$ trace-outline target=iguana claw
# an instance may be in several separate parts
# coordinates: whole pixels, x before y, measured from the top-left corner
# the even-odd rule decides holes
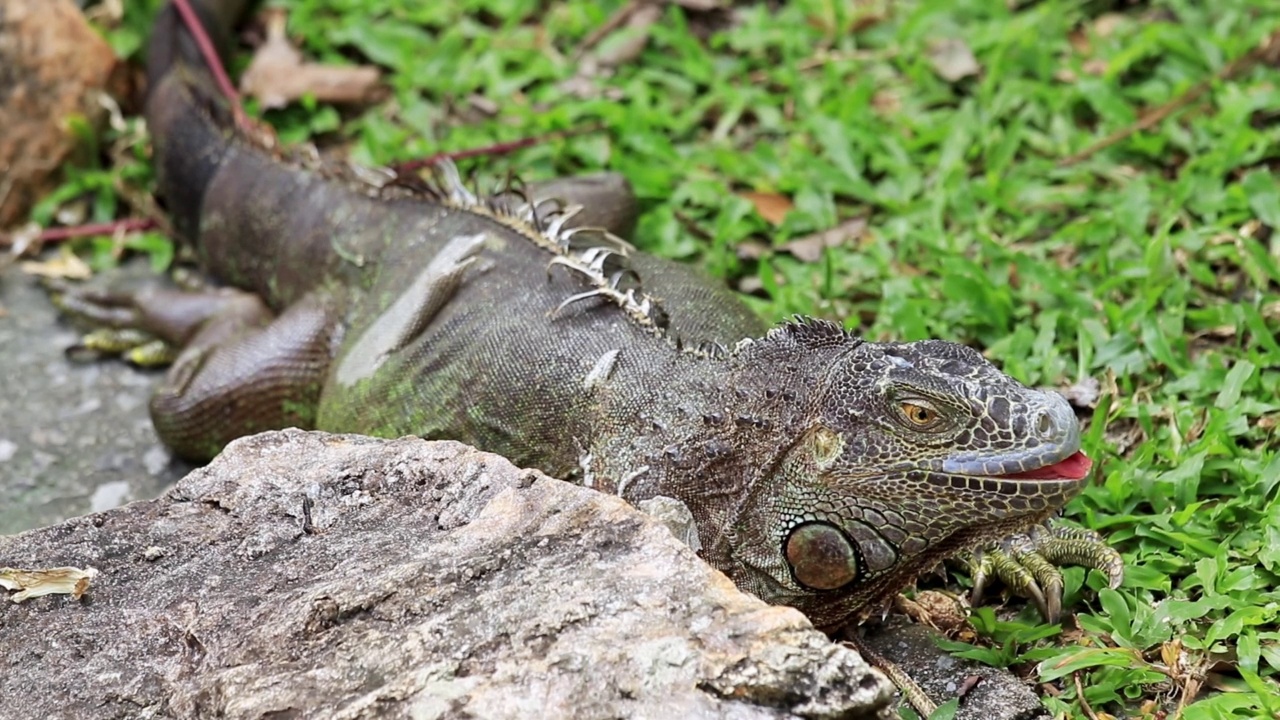
[[[96,327],[115,328],[133,328],[139,324],[139,315],[136,308],[132,305],[131,297],[111,290],[93,287],[77,287],[62,283],[46,283],[53,303],[60,311],[77,320]]]
[[[1017,593],[1032,600],[1047,622],[1056,623],[1060,620],[1063,583],[1059,565],[1077,565],[1099,570],[1107,576],[1109,588],[1117,588],[1123,580],[1123,561],[1119,553],[1107,545],[1099,534],[1090,530],[1066,526],[1033,526],[1028,532],[1012,535],[998,545],[974,552],[966,559],[973,581],[970,603],[977,605],[990,578],[993,574]]]
[[[66,356],[73,361],[82,362],[94,361],[104,357],[112,357],[119,356],[133,365],[149,368],[167,366],[175,360],[177,353],[172,345],[145,332],[136,329],[107,327],[92,331],[82,336],[79,342],[66,350]]]
[[[178,354],[175,346],[146,329],[146,315],[138,302],[139,290],[88,286],[76,286],[58,282],[47,283],[53,303],[59,310],[79,323],[94,328],[82,336],[79,342],[66,350],[67,359],[79,362],[93,361],[105,357],[121,357],[129,363],[142,367],[160,367],[170,365]]]

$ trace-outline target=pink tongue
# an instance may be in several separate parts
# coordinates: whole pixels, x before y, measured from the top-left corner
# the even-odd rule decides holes
[[[1082,479],[1088,474],[1093,462],[1081,451],[1077,451],[1075,454],[1058,463],[1029,471],[1001,476],[1013,479],[1068,479],[1077,480]]]

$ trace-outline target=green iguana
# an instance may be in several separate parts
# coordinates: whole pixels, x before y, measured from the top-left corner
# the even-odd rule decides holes
[[[456,439],[635,502],[661,494],[681,500],[692,511],[705,559],[767,602],[792,605],[827,629],[872,613],[917,576],[950,556],[1041,525],[1079,491],[1092,463],[1081,453],[1078,421],[1062,396],[1021,386],[970,348],[947,342],[876,343],[863,340],[830,322],[802,317],[769,330],[737,297],[684,266],[635,251],[626,241],[636,212],[628,184],[617,175],[601,175],[482,197],[466,189],[450,165],[439,166],[434,180],[287,158],[240,133],[173,6],[161,12],[150,50],[148,116],[161,191],[177,234],[194,246],[204,270],[227,286],[201,293],[159,290],[128,295],[81,293],[66,304],[103,322],[143,329],[183,349],[150,404],[162,440],[186,458],[208,459],[236,436],[291,426],[376,435]],[[1050,561],[1098,566],[1119,581],[1120,558],[1089,531],[1060,529],[1019,536],[1048,597],[1041,605],[1053,616],[1061,589]],[[245,0],[197,3],[205,27],[224,42]]]

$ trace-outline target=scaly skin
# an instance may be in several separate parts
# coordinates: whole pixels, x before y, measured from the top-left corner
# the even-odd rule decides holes
[[[610,175],[531,190],[533,197],[568,196],[586,207],[576,219],[547,206],[523,207],[517,197],[473,197],[448,172],[429,187],[374,186],[341,168],[306,167],[279,157],[237,134],[170,7],[159,19],[149,69],[153,89],[147,108],[163,194],[180,235],[195,247],[206,272],[235,287],[191,296],[164,290],[121,297],[84,295],[70,303],[117,323],[141,328],[184,348],[151,405],[160,436],[181,454],[204,460],[238,436],[287,425],[377,435],[456,439],[634,501],[665,494],[683,501],[693,513],[705,558],[765,601],[796,606],[825,628],[877,611],[887,599],[941,559],[1043,523],[1079,490],[1090,464],[1080,455],[1077,419],[1061,396],[1024,387],[966,347],[940,341],[872,344],[828,322],[802,318],[770,330],[735,296],[678,264],[635,252],[623,241],[635,212],[625,181]],[[1089,563],[1118,573],[1117,558],[1089,536],[1072,547]],[[222,32],[239,9],[233,1],[204,14]]]

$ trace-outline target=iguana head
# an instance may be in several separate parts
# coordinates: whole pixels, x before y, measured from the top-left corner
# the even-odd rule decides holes
[[[1006,375],[970,347],[934,340],[909,343],[861,342],[836,327],[811,324],[791,326],[764,341],[795,343],[797,351],[832,358],[807,397],[801,423],[736,515],[730,552],[743,577],[734,578],[768,601],[796,606],[821,626],[841,622],[857,611],[871,611],[923,571],[962,549],[1001,537],[1045,519],[1078,492],[1092,462],[1080,452],[1080,428],[1071,407],[1059,394],[1028,388]]]

